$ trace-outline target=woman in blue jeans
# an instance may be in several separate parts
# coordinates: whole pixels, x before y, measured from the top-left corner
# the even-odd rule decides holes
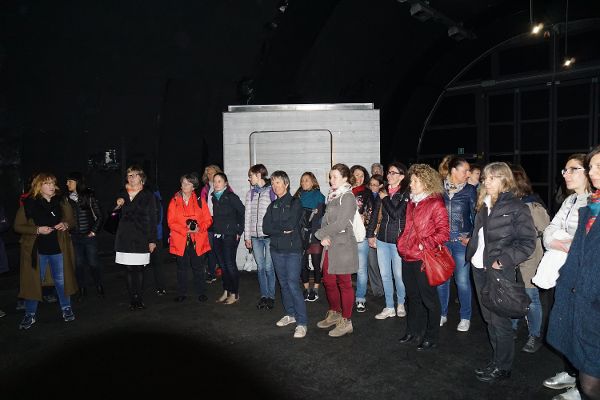
[[[25,315],[19,327],[21,329],[29,329],[36,321],[36,314],[39,301],[42,301],[42,285],[54,283],[62,312],[62,317],[65,322],[73,321],[75,317],[71,307],[70,296],[78,291],[74,270],[74,251],[68,229],[75,225],[75,219],[71,208],[67,200],[58,196],[58,189],[56,177],[48,173],[40,173],[33,179],[29,195],[19,209],[15,218],[14,227],[15,232],[21,235],[20,284],[19,298],[25,299]]]
[[[361,216],[366,229],[370,221],[369,216],[364,213],[369,210],[372,214],[372,207],[369,209],[366,208],[367,202],[371,201],[372,195],[370,190],[367,184],[371,181],[366,168],[360,165],[355,165],[350,168],[351,176],[350,182],[352,186],[352,191],[355,197],[358,211]],[[355,303],[357,312],[366,312],[366,295],[368,279],[368,259],[369,249],[368,240],[366,239],[358,243],[358,268],[356,282],[356,294]]]
[[[526,291],[531,300],[531,303],[526,318],[529,333],[527,342],[522,349],[523,352],[534,353],[542,346],[541,328],[542,322],[542,306],[538,288],[531,281],[543,256],[542,238],[544,230],[550,224],[550,219],[548,214],[539,195],[534,193],[529,179],[524,169],[519,165],[511,165],[517,188],[516,195],[529,207],[538,236],[536,240],[536,248],[530,258],[519,265],[519,270],[525,285]],[[513,319],[513,330],[517,332],[519,319]]]
[[[409,199],[408,184],[406,177],[407,169],[402,163],[394,162],[388,165],[387,177],[388,187],[379,192],[379,199],[373,212],[377,216],[381,207],[381,220],[377,234],[375,235],[378,218],[372,218],[367,229],[368,246],[377,248],[377,257],[385,294],[385,308],[374,317],[380,320],[395,316],[406,317],[405,302],[405,289],[402,277],[402,261],[397,249],[396,244],[398,238],[404,229],[406,206]],[[397,307],[394,303],[394,288],[397,300]]]
[[[450,240],[445,244],[451,252],[455,262],[456,268],[453,275],[458,291],[458,297],[460,304],[460,320],[456,331],[465,332],[469,330],[472,311],[471,303],[472,294],[469,262],[465,259],[466,247],[472,232],[475,215],[475,208],[477,200],[477,191],[475,187],[467,182],[470,168],[469,164],[464,158],[452,157],[447,161],[448,175],[444,177],[444,198],[449,219],[450,229]],[[441,308],[440,326],[444,325],[447,321],[451,277],[450,279],[437,287]]]
[[[262,226],[263,232],[271,238],[270,243],[271,255],[276,273],[280,286],[283,305],[286,313],[275,325],[282,327],[296,323],[294,338],[305,338],[308,324],[306,306],[299,281],[302,264],[303,247],[300,229],[300,222],[303,211],[300,199],[291,196],[289,192],[290,179],[285,171],[275,171],[271,177],[272,189],[278,197],[268,207],[264,217]]]

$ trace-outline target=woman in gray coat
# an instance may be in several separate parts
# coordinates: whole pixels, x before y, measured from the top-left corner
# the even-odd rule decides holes
[[[335,164],[329,174],[331,188],[328,196],[326,212],[323,218],[321,228],[315,234],[324,247],[322,262],[322,281],[324,285],[329,306],[326,318],[316,325],[320,328],[325,329],[335,325],[334,329],[329,332],[330,337],[339,337],[353,332],[351,319],[354,302],[354,292],[350,275],[358,271],[358,258],[357,243],[351,222],[357,210],[356,202],[349,183],[350,170],[346,164]]]

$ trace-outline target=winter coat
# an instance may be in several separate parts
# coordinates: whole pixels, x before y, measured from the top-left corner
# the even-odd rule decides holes
[[[326,211],[322,221],[321,227],[314,235],[321,240],[327,238],[331,240],[331,245],[324,248],[328,253],[328,266],[330,274],[350,274],[358,272],[358,255],[357,244],[351,223],[357,208],[355,197],[350,190],[327,203]],[[321,261],[321,267],[325,258],[324,256]]]
[[[207,230],[212,225],[212,219],[206,201],[193,191],[186,206],[181,190],[174,195],[169,204],[167,212],[167,222],[170,230],[169,243],[169,250],[171,254],[178,256],[184,255],[188,239],[188,227],[187,220],[191,219],[196,220],[198,227],[196,233],[189,233],[189,237],[194,246],[198,256],[210,251],[210,247]]]
[[[277,198],[272,189],[270,183],[267,183],[257,191],[253,188],[247,192],[245,204],[245,228],[244,230],[245,240],[251,240],[252,237],[264,237],[265,235],[262,225],[265,214],[270,203]]]
[[[596,377],[600,377],[600,239],[600,224],[598,219],[592,226],[590,230],[586,235],[585,226],[591,214],[589,207],[581,207],[579,211],[579,223],[565,263],[560,270],[560,275],[556,283],[554,305],[551,311],[547,336],[547,342],[566,356],[576,369],[583,373]]]
[[[543,256],[544,252],[542,244],[542,237],[544,230],[548,225],[550,221],[548,213],[542,204],[534,201],[530,201],[526,198],[522,198],[523,202],[529,207],[530,211],[537,235],[535,242],[535,249],[531,256],[525,261],[519,264],[519,269],[526,288],[533,288],[535,287],[531,281],[537,270],[539,264]]]
[[[214,192],[212,193],[213,211],[213,224],[211,229],[216,234],[237,235],[241,236],[244,230],[244,222],[245,208],[238,196],[228,187],[227,187],[219,199],[217,199]]]
[[[405,224],[406,205],[409,199],[409,192],[405,190],[399,189],[394,195],[385,197],[376,202],[376,207],[372,210],[375,215],[379,215],[379,208],[382,207],[382,216],[380,226],[377,235],[377,239],[386,243],[396,243],[404,228]],[[375,230],[377,226],[377,218],[372,218],[367,229],[367,238],[375,237]]]
[[[71,233],[82,235],[86,235],[93,231],[96,235],[99,232],[104,220],[104,216],[99,203],[91,190],[87,190],[87,191],[78,195],[78,200],[75,201],[69,197],[69,202],[73,210],[77,224],[71,229]]]
[[[14,226],[15,232],[21,235],[20,241],[20,290],[18,296],[19,298],[42,301],[42,286],[54,286],[50,268],[46,268],[46,272],[43,281],[40,279],[39,258],[37,254],[33,254],[37,238],[37,227],[32,218],[27,218],[25,210],[25,206],[20,206],[15,217]],[[77,292],[78,288],[75,275],[75,257],[70,235],[67,231],[56,231],[58,243],[63,257],[63,267],[65,295],[70,296]],[[62,215],[62,222],[65,222],[71,226],[75,225],[75,218],[71,207],[66,199],[62,199],[60,203]]]
[[[406,221],[405,228],[397,242],[397,246],[400,256],[407,261],[417,261],[422,260],[422,252],[426,249],[432,249],[437,246],[442,245],[449,240],[449,224],[447,211],[442,196],[438,195],[429,195],[417,203],[409,200],[406,211]],[[423,245],[423,250],[419,249],[419,244]]]
[[[131,201],[128,193],[124,190],[118,195],[126,201],[122,207],[121,216],[115,238],[115,248],[116,252],[149,254],[149,243],[157,243],[157,224],[158,214],[156,206],[156,201],[153,192],[147,188],[143,188]]]
[[[490,268],[497,259],[504,269],[515,268],[530,257],[534,253],[537,234],[528,206],[508,191],[500,194],[489,215],[487,205],[483,205],[477,213],[473,233],[466,250],[466,260],[470,262],[478,247],[479,230],[483,228],[485,243],[483,261],[485,267]]]
[[[589,197],[589,193],[586,193],[578,195],[575,193],[566,198],[563,202],[559,210],[552,219],[550,225],[544,230],[543,239],[544,246],[548,249],[551,242],[554,240],[553,235],[557,230],[562,230],[568,233],[572,238],[575,234],[578,224],[579,209],[586,206]]]
[[[475,210],[477,198],[477,191],[475,187],[467,183],[462,189],[454,194],[450,200],[450,198],[446,190],[443,195],[449,219],[450,231],[450,239],[455,240],[458,238],[460,233],[466,233],[469,237],[473,230],[473,225],[475,217]]]
[[[262,224],[264,233],[270,237],[270,249],[281,252],[302,252],[303,248],[301,237],[300,225],[303,209],[300,200],[291,196],[289,192],[270,203],[266,211]]]

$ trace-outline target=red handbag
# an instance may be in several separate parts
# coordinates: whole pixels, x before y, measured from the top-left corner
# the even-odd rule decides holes
[[[421,271],[425,271],[430,286],[437,286],[447,281],[452,275],[455,269],[455,262],[449,250],[445,245],[440,244],[431,249],[422,249],[422,262]],[[414,209],[413,212],[413,225],[420,243],[422,242],[414,220]]]

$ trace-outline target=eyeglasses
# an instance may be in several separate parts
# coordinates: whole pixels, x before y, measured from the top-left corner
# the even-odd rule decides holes
[[[564,176],[566,174],[572,175],[573,174],[577,171],[581,170],[585,170],[585,168],[581,167],[569,167],[571,168],[566,168],[561,170],[561,174]]]
[[[138,173],[134,173],[133,174],[129,174],[128,173],[127,178],[132,178],[139,175]]]
[[[402,173],[394,171],[389,171],[388,170],[387,175],[401,175]]]
[[[484,177],[480,180],[483,182],[487,181],[485,180],[493,181],[493,180],[501,178],[500,176],[490,175],[485,177]]]

